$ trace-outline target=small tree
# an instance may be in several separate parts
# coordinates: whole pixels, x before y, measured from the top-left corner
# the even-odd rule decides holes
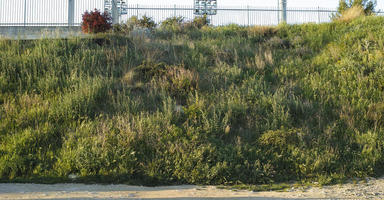
[[[374,13],[375,9],[375,8],[377,4],[376,0],[340,0],[338,10],[338,14],[339,16],[343,13],[348,9],[354,7],[362,7],[364,10],[365,15],[370,15]]]
[[[101,13],[99,10],[95,9],[95,10],[90,12],[86,11],[82,16],[82,31],[85,33],[96,33],[105,32],[112,28],[112,19],[108,13],[107,12]]]

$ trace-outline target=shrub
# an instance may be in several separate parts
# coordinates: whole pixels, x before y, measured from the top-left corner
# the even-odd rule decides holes
[[[175,32],[180,32],[182,30],[182,26],[184,22],[184,18],[182,17],[170,17],[163,21],[160,26],[161,29],[167,30]]]
[[[162,22],[160,28],[161,29],[156,32],[156,36],[164,39],[168,39],[172,38],[173,34],[186,34],[189,38],[194,39],[196,39],[201,38],[202,34],[203,33],[199,30],[204,27],[208,26],[209,22],[206,16],[202,16],[204,17],[197,17],[190,21],[184,21],[186,20],[182,17],[171,17]]]
[[[112,26],[112,32],[115,33],[129,33],[129,29],[127,29],[125,25],[127,24],[115,24],[113,25]]]
[[[362,7],[358,6],[354,6],[354,7],[348,9],[344,11],[343,12],[339,18],[337,18],[337,21],[344,22],[349,22],[357,18],[365,15],[364,13],[364,9]]]
[[[209,18],[208,20],[207,15],[205,15],[201,17],[195,17],[193,21],[192,20],[192,24],[197,28],[200,29],[205,26],[209,25]]]
[[[86,11],[82,16],[82,31],[85,33],[96,33],[105,32],[109,30],[112,26],[111,18],[107,12],[101,13],[99,10],[95,9],[95,10],[90,12]]]
[[[132,30],[136,28],[143,28],[154,29],[157,25],[152,18],[145,15],[140,19],[137,16],[133,16],[129,19],[128,20],[126,24],[127,28],[130,28],[128,29]]]
[[[133,16],[127,20],[126,23],[119,24],[113,25],[112,30],[115,33],[122,33],[126,34],[130,33],[134,30],[136,29],[138,32],[136,32],[136,34],[140,33],[148,33],[152,31],[157,25],[153,20],[151,17],[143,16],[140,20],[137,16]]]
[[[365,15],[370,15],[374,13],[375,8],[377,4],[376,0],[340,0],[338,10],[338,16],[342,15],[345,12],[349,9],[353,7],[359,7],[362,9],[363,9]]]
[[[143,27],[150,29],[152,29],[156,27],[158,25],[154,22],[153,18],[149,17],[145,15],[139,20],[139,23],[142,28]]]

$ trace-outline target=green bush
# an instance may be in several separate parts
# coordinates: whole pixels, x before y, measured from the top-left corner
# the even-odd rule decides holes
[[[144,29],[142,28],[148,29],[152,31],[157,25],[153,20],[152,18],[145,15],[141,17],[143,18],[138,18],[137,16],[133,16],[126,21],[125,23],[115,24],[112,27],[112,33],[116,33],[119,34],[123,33],[124,34],[128,34],[132,31],[136,29]]]
[[[152,29],[156,27],[156,23],[154,22],[152,18],[145,15],[141,17],[143,18],[139,18],[136,16],[132,16],[126,23],[129,28],[145,28]]]
[[[181,32],[183,27],[182,27],[184,22],[184,18],[182,17],[170,17],[163,21],[160,26],[160,29],[162,29],[174,32]]]
[[[209,25],[209,21],[207,17],[207,15],[206,15],[199,17],[199,16],[194,18],[192,22],[193,26],[199,29],[204,28],[202,27],[207,26]]]

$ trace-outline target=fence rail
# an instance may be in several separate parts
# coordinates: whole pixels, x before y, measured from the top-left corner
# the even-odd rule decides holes
[[[0,26],[79,26],[81,22],[81,18],[83,13],[88,10],[98,9],[104,12],[104,0],[74,0],[74,19],[69,19],[68,10],[70,6],[67,0],[0,0]],[[211,23],[218,26],[230,24],[249,25],[275,25],[279,23],[279,17],[280,9],[276,7],[274,8],[261,8],[248,6],[244,7],[217,7],[217,15],[210,16]],[[123,22],[132,16],[141,16],[145,15],[153,18],[155,22],[159,23],[169,17],[177,16],[181,16],[188,20],[195,18],[193,6],[182,6],[176,5],[156,6],[137,5],[128,5],[128,14],[120,17],[119,21]],[[312,23],[321,23],[331,21],[332,15],[337,14],[336,10],[327,8],[318,8],[289,8],[287,11],[287,23],[291,24]],[[381,16],[384,12],[379,12]]]
[[[229,24],[250,25],[275,25],[279,23],[279,15],[281,10],[277,8],[261,8],[248,6],[246,7],[240,7],[236,8],[232,7],[217,7],[217,15],[210,16],[211,22],[214,25],[225,25]],[[160,22],[168,17],[181,16],[188,20],[195,18],[193,7],[180,7],[176,6],[158,7],[134,5],[128,5],[128,15],[121,18],[122,21],[127,20],[129,16],[135,15],[139,17],[145,15],[152,17],[156,22]],[[293,24],[314,22],[312,23],[322,23],[331,21],[332,15],[337,13],[336,10],[325,8],[291,8],[287,10],[287,23]]]

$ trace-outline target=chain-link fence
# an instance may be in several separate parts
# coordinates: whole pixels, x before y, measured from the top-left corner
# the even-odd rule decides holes
[[[70,6],[67,0],[0,0],[0,26],[69,26],[71,25],[80,26],[82,14],[86,11],[97,9],[104,11],[104,0],[74,0],[74,8],[72,17],[70,17]],[[249,25],[275,25],[279,23],[279,8],[263,8],[247,6],[239,7],[219,7],[217,9],[217,15],[209,16],[212,24],[217,26],[230,24]],[[188,20],[195,18],[193,6],[182,6],[176,5],[158,6],[128,5],[123,16],[122,14],[119,22],[123,22],[132,16],[141,16],[145,15],[153,18],[156,22],[160,22],[169,17],[177,16],[181,16]],[[336,9],[318,8],[288,8],[287,13],[287,24],[315,23],[321,23],[331,21],[333,15],[336,14]],[[383,14],[381,11],[379,14]]]

